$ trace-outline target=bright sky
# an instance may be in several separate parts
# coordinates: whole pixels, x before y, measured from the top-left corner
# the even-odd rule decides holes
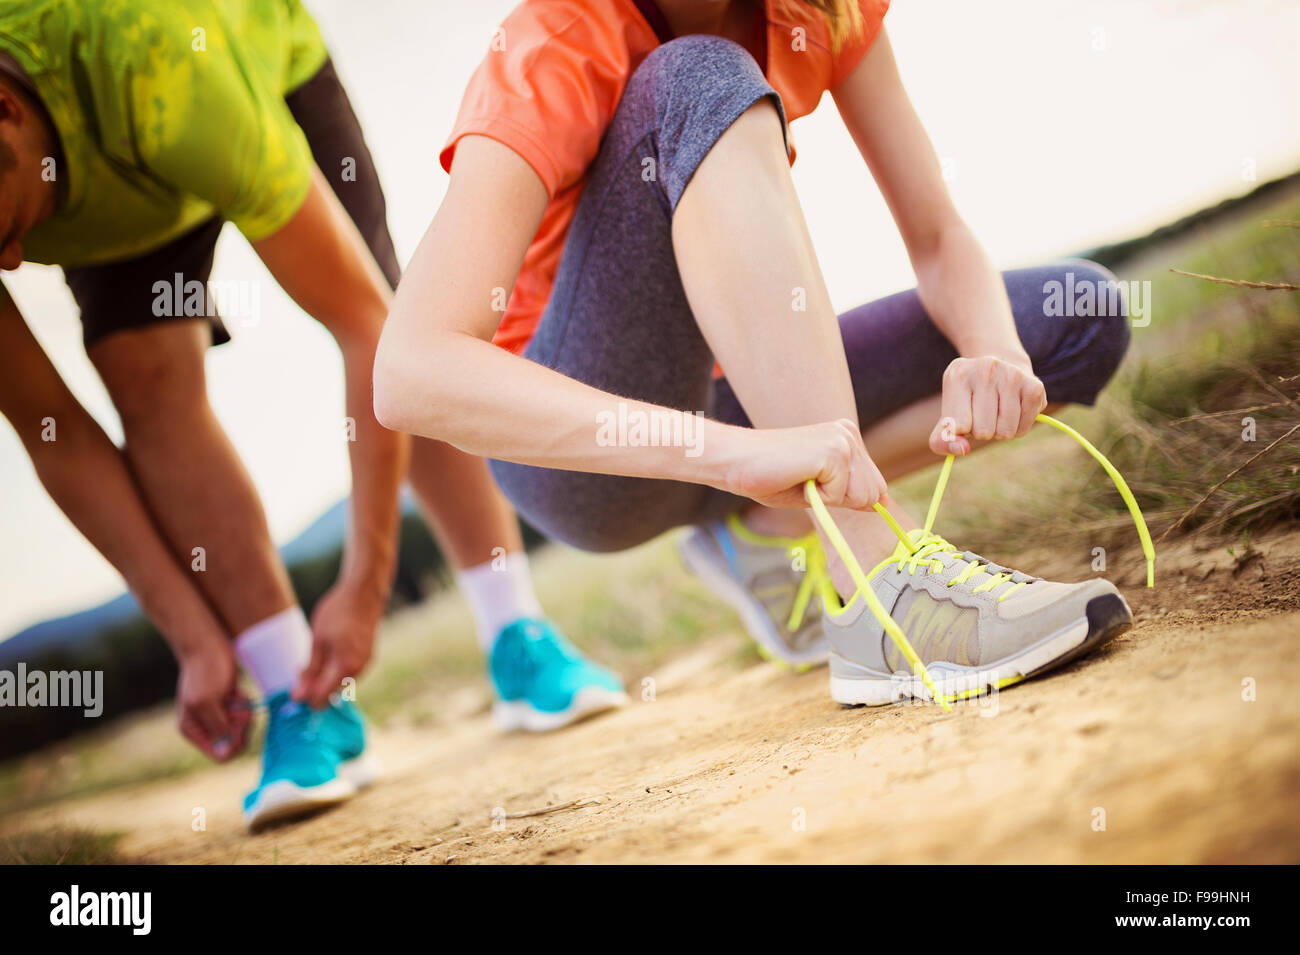
[[[897,0],[886,21],[907,86],[947,168],[959,206],[1000,266],[1012,267],[1140,233],[1167,221],[1300,167],[1300,76],[1293,42],[1300,33],[1300,4],[1283,0],[1008,0],[992,5],[956,0]],[[511,0],[463,3],[446,0],[306,0],[322,25],[363,124],[388,194],[390,222],[402,261],[412,252],[446,186],[435,156],[453,120],[461,91]],[[262,279],[262,321],[209,356],[210,397],[261,490],[276,540],[287,540],[348,490],[347,459],[338,434],[342,403],[341,363],[330,338],[278,291],[240,237],[228,229],[218,250],[214,279]],[[840,309],[911,284],[910,271],[887,214],[828,99],[817,112],[794,125],[800,155],[794,173],[833,299]],[[0,425],[0,638],[36,620],[90,606],[121,591],[121,580],[46,498],[12,430]],[[37,335],[79,398],[115,437],[121,434],[110,405],[81,348],[78,315],[56,269],[27,266],[5,279]]]

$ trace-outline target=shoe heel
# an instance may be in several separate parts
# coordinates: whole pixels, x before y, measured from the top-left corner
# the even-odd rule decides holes
[[[369,753],[364,753],[339,765],[339,775],[348,781],[358,790],[366,788],[376,782],[382,774],[382,767],[378,759]]]

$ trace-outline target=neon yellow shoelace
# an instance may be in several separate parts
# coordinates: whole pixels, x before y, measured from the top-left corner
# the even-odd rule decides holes
[[[955,546],[936,534],[915,532],[908,536],[912,550],[902,552],[896,557],[890,557],[880,565],[895,563],[900,572],[913,574],[919,569],[941,572],[947,565],[937,557],[941,554],[953,554],[966,563],[965,567],[947,582],[949,587],[968,582],[974,576],[981,573],[987,574],[989,579],[971,588],[972,593],[992,591],[1013,580],[1013,573],[1006,571],[993,571],[991,564],[972,558],[964,558]],[[1001,593],[997,598],[1000,603],[1029,582],[1019,581]],[[878,567],[867,576],[874,577]]]
[[[727,518],[726,526],[729,533],[734,537],[760,547],[780,547],[792,557],[798,552],[802,555],[804,563],[799,584],[785,625],[789,633],[795,634],[804,622],[807,611],[814,596],[820,596],[825,606],[838,608],[840,604],[828,571],[826,555],[816,531],[812,531],[800,538],[778,537],[763,535],[750,530],[735,513]]]
[[[951,712],[950,697],[940,695],[928,671],[901,629],[876,597],[870,585],[870,577],[863,570],[818,492],[815,480],[809,479],[805,486],[805,495],[816,519],[848,570],[852,579],[868,606],[935,700],[947,711]],[[896,562],[900,569],[909,564],[912,572],[924,565],[943,565],[935,555],[946,552],[956,552],[956,548],[931,531],[953,465],[954,455],[949,454],[944,461],[921,533],[914,538],[905,531],[882,504],[878,503],[873,507],[894,532],[907,552],[883,563]],[[1127,484],[1117,470],[1097,448],[1071,427],[1045,414],[1039,414],[1036,419],[1069,435],[1097,460],[1115,484],[1136,525],[1147,565],[1147,587],[1154,588],[1155,552],[1144,518]],[[991,590],[1011,580],[1009,574],[998,572],[974,589]],[[949,583],[963,582],[989,565],[973,561]],[[1024,584],[1019,582],[998,599],[1003,599]]]

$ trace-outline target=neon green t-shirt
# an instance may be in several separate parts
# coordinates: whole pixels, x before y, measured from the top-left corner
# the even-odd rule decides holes
[[[152,251],[216,214],[233,222],[252,242],[274,233],[292,217],[308,193],[312,153],[283,99],[322,67],[328,55],[318,29],[298,0],[0,0],[0,46],[24,69],[49,112],[62,143],[64,168],[54,167],[60,200],[55,215],[31,230],[22,242],[26,261],[79,267],[127,259]]]

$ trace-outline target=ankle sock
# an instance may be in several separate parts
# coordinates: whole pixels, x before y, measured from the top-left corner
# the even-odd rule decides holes
[[[459,572],[456,576],[459,587],[469,603],[475,621],[479,645],[485,652],[490,650],[497,636],[504,627],[522,618],[538,618],[544,615],[533,587],[527,555],[518,551]]]
[[[258,685],[265,699],[290,688],[310,659],[311,639],[310,626],[301,608],[297,604],[269,617],[250,627],[235,638],[235,652],[241,664]]]

